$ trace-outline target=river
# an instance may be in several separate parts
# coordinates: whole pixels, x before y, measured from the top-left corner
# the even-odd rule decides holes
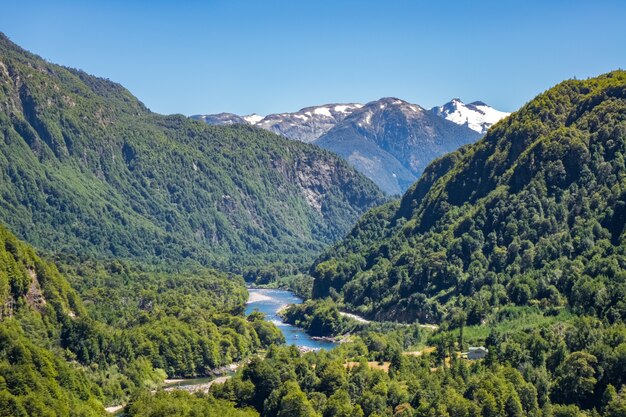
[[[246,308],[246,314],[249,314],[256,310],[265,314],[267,320],[275,324],[284,334],[287,345],[295,345],[299,347],[316,350],[323,349],[331,349],[337,345],[332,342],[312,339],[303,329],[283,322],[278,314],[279,310],[288,304],[298,304],[302,303],[302,299],[298,297],[291,292],[286,290],[270,289],[248,289],[250,296]]]

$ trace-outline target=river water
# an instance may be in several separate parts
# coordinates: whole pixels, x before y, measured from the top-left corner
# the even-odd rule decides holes
[[[302,299],[298,297],[291,292],[286,290],[270,289],[248,289],[250,296],[246,308],[246,314],[249,314],[256,310],[265,314],[267,320],[272,322],[281,330],[285,337],[287,345],[293,345],[310,349],[331,349],[337,345],[333,342],[317,340],[312,339],[303,329],[283,322],[277,313],[283,307],[288,304],[298,304],[302,303]]]

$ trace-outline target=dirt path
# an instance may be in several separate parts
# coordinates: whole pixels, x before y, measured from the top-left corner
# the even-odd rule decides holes
[[[368,324],[372,322],[362,317],[351,313],[343,312],[340,311],[339,314],[345,317],[351,318],[352,319],[360,323]]]
[[[403,352],[404,355],[415,356],[420,356],[426,353],[431,353],[435,351],[437,349],[434,347],[427,347],[423,349],[418,351],[409,351]]]
[[[187,385],[183,385],[170,387],[165,388],[164,391],[184,390],[190,392],[196,392],[200,391],[204,392],[208,392],[211,386],[215,384],[222,384],[232,377],[229,375],[218,377],[205,383]]]
[[[107,407],[105,409],[106,412],[111,414],[115,414],[123,409],[125,405],[119,405],[115,406]]]
[[[369,324],[373,322],[355,314],[340,311],[339,314],[345,317],[351,318],[352,319],[360,323],[367,324]],[[433,331],[438,329],[439,327],[438,325],[430,324],[418,324],[418,327],[433,330]],[[404,325],[410,325],[407,323],[401,323]]]

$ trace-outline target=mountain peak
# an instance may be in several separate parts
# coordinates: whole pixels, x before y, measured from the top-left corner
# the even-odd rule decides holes
[[[385,97],[380,99],[370,102],[364,105],[363,108],[375,112],[389,108],[398,109],[406,115],[418,113],[426,110],[417,104],[413,104],[404,100],[393,97]]]
[[[418,105],[393,97],[385,97],[365,104],[362,108],[355,111],[318,139],[314,143],[343,157],[390,195],[402,193],[415,181],[429,162],[446,152],[455,150],[459,147],[477,139],[479,134],[470,129],[439,117]]]

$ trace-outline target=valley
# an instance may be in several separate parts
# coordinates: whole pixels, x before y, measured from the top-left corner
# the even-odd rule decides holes
[[[306,107],[293,113],[249,114],[163,115],[152,111],[121,84],[45,60],[0,34],[0,417],[84,417],[118,415],[133,417],[621,417],[626,416],[626,71],[616,70],[584,79],[567,79],[536,95],[511,114],[477,101],[465,104],[459,98],[431,109],[393,97]],[[298,80],[298,88],[322,88],[314,82]],[[273,57],[271,71],[279,71],[278,59]],[[247,66],[235,70],[237,81]]]

